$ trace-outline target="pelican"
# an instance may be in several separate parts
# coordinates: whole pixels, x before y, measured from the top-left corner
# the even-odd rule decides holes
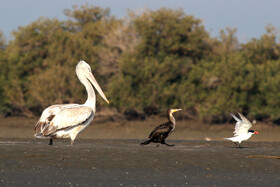
[[[247,140],[254,134],[259,134],[259,132],[253,130],[249,130],[252,126],[251,122],[245,117],[242,114],[238,113],[241,119],[240,119],[231,113],[230,113],[233,118],[237,121],[235,126],[234,137],[228,138],[223,138],[225,139],[230,140],[235,143],[234,144],[240,148],[241,148],[241,142]],[[237,144],[238,141],[239,147]]]
[[[162,124],[158,126],[151,132],[149,136],[149,140],[146,141],[141,143],[140,145],[146,145],[150,143],[150,142],[159,143],[164,144],[168,146],[174,146],[174,144],[167,144],[165,141],[166,138],[174,131],[176,123],[174,118],[173,115],[174,112],[180,111],[183,109],[169,109],[167,112],[167,114],[168,122]],[[160,145],[158,143],[157,147]]]
[[[93,75],[90,66],[84,61],[80,61],[76,66],[76,74],[81,83],[85,86],[87,92],[88,98],[84,104],[62,104],[54,105],[50,106],[44,110],[39,120],[35,126],[34,131],[34,137],[42,139],[50,139],[49,145],[52,145],[53,143],[52,139],[57,138],[71,138],[71,144],[73,147],[76,136],[80,133],[88,126],[94,117],[96,110],[96,97],[92,84],[98,92],[105,101],[109,104],[109,102],[106,97]]]

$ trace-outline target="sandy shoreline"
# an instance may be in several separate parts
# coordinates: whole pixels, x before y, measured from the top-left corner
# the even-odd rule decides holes
[[[234,124],[216,125],[199,124],[192,121],[178,121],[174,133],[167,139],[167,143],[176,143],[174,147],[161,146],[156,148],[154,144],[143,147],[138,144],[149,136],[148,135],[155,125],[166,120],[161,118],[157,119],[152,118],[144,121],[106,121],[99,119],[95,120],[88,128],[77,137],[74,148],[70,146],[70,140],[54,140],[54,146],[48,146],[48,140],[38,140],[33,137],[33,129],[37,119],[15,118],[10,118],[0,122],[0,186],[271,186],[279,186],[280,182],[279,172],[280,168],[280,159],[276,159],[275,156],[280,156],[280,127],[261,124],[254,125],[254,130],[258,130],[260,134],[252,136],[250,140],[243,143],[244,149],[236,149],[231,141],[224,141],[223,138],[232,136]]]
[[[103,186],[279,186],[280,180],[279,174],[280,164],[280,159],[275,159],[264,157],[253,157],[257,155],[276,156],[280,156],[280,142],[245,142],[242,149],[236,149],[230,142],[222,141],[215,141],[211,142],[201,141],[179,141],[169,140],[169,142],[177,144],[173,147],[159,146],[157,149],[155,143],[144,147],[139,145],[140,140],[90,140],[78,139],[74,147],[69,146],[69,140],[54,141],[54,146],[48,146],[46,141],[31,139],[0,138],[1,160],[0,166],[1,170],[0,181],[1,186]],[[249,159],[248,156],[254,156]]]

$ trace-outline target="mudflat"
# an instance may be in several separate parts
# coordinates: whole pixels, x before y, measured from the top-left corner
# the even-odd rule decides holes
[[[214,141],[168,140],[166,142],[176,144],[172,148],[164,145],[156,146],[158,144],[152,144],[145,146],[138,145],[143,140],[117,140],[77,139],[74,146],[70,146],[70,140],[54,140],[54,146],[49,146],[47,140],[39,140],[31,138],[0,138],[0,186],[271,186],[279,186],[280,182],[280,142],[276,141],[266,142],[244,142],[242,150],[235,148],[233,143],[229,141]]]

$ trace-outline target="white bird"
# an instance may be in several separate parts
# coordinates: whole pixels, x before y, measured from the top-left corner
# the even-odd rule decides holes
[[[234,142],[237,147],[237,141],[239,144],[239,148],[241,148],[241,142],[247,140],[254,134],[259,134],[259,132],[253,130],[249,130],[252,126],[251,122],[241,114],[239,113],[238,113],[241,119],[240,119],[231,113],[230,113],[233,118],[237,121],[235,126],[234,137],[228,138],[223,138],[229,140],[230,140]]]
[[[88,98],[84,104],[64,104],[54,105],[50,106],[44,110],[39,120],[35,126],[34,131],[35,132],[34,137],[44,139],[50,139],[49,145],[52,145],[52,139],[57,138],[71,138],[71,145],[74,145],[75,137],[80,133],[88,126],[94,117],[96,110],[96,97],[92,84],[98,92],[105,101],[109,104],[109,102],[106,97],[93,75],[90,66],[84,61],[79,61],[76,67],[76,74],[81,83],[85,86],[87,92]]]

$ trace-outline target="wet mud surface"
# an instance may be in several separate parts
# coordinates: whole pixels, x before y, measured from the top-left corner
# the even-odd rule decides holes
[[[155,143],[143,147],[138,144],[143,140],[100,140],[88,139],[90,140],[77,139],[73,147],[70,146],[70,140],[54,140],[54,146],[49,146],[47,140],[4,138],[0,138],[0,186],[271,186],[279,186],[280,182],[280,159],[265,156],[280,156],[280,142],[244,142],[242,149],[236,149],[233,143],[228,141],[215,141],[211,142],[201,141],[166,141],[169,143],[175,143],[175,147],[170,147],[161,145],[157,148]]]

